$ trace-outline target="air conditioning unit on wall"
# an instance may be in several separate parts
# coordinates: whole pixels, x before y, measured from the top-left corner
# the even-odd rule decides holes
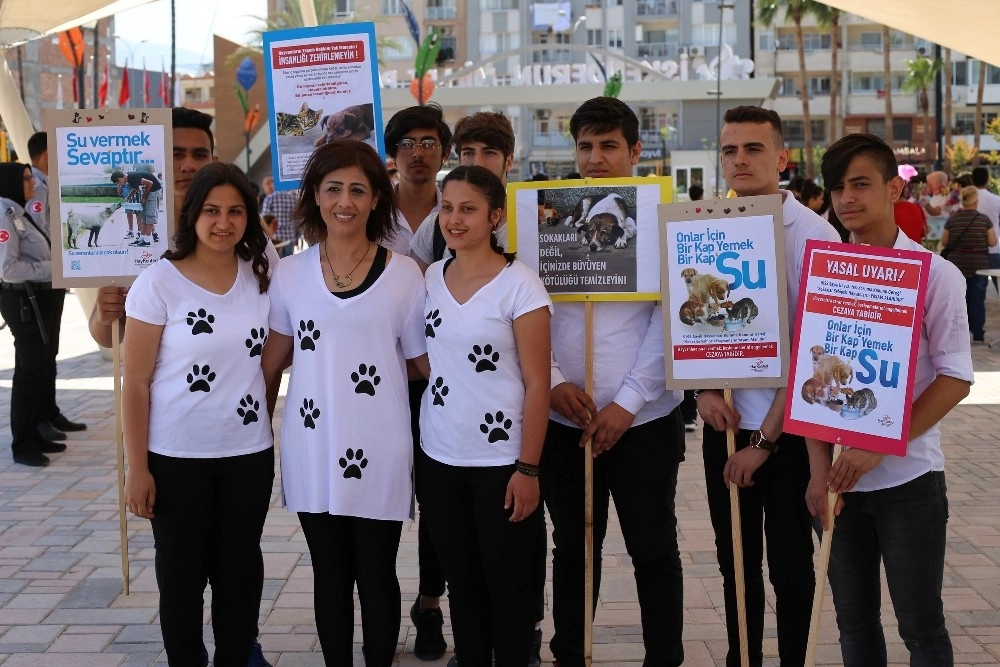
[[[703,55],[703,48],[699,46],[692,46],[688,48],[688,53],[691,57],[695,57]]]
[[[680,46],[682,47],[678,47],[678,55],[684,55],[688,54],[688,47]]]

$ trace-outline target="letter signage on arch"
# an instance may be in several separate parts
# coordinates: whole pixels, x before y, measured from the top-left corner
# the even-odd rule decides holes
[[[766,387],[785,386],[789,356],[787,285],[780,195],[699,201],[660,206],[662,286],[667,387],[679,389]]]
[[[847,446],[901,456],[906,454],[916,361],[931,254],[927,252],[899,250],[809,240],[806,249],[791,370],[785,409],[785,431]]]

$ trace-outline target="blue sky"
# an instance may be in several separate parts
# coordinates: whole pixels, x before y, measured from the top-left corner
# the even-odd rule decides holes
[[[210,66],[213,60],[213,33],[243,44],[246,40],[246,33],[261,24],[253,16],[265,16],[267,9],[267,0],[219,0],[207,2],[200,0],[176,0],[177,32],[177,66],[179,72],[194,73],[202,62]],[[116,15],[117,54],[118,64],[122,65],[126,58],[134,59],[130,66],[141,67],[143,57],[149,70],[160,70],[162,58],[168,68],[170,59],[170,0],[156,1]]]

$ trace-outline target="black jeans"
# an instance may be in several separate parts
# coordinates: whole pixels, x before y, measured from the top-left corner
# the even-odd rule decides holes
[[[427,517],[421,511],[418,526],[418,564],[419,594],[428,597],[440,597],[445,593],[446,583],[444,571],[432,544]],[[411,431],[413,439],[415,476],[419,476],[419,464],[421,454],[419,420],[423,393],[429,384],[425,379],[410,380],[408,386],[411,417]],[[418,507],[422,507],[422,497],[419,486],[416,487],[416,496]]]
[[[156,550],[155,567],[160,597],[160,625],[170,665],[201,665],[203,598],[206,582],[212,585],[212,620],[216,650],[213,663],[219,667],[246,667],[258,617],[264,576],[260,540],[269,504],[274,476],[274,449],[270,448],[261,452],[241,456],[201,459],[170,457],[149,453],[149,467],[156,484],[155,518],[151,521]]]
[[[910,653],[910,665],[917,667],[947,667],[953,664],[953,651],[943,613],[942,588],[948,509],[944,472],[929,472],[900,486],[868,492],[843,493],[844,508],[836,520],[829,571],[837,617],[843,661],[846,667],[862,667],[886,664],[886,648],[881,619],[880,562],[884,569],[900,635]]]
[[[683,424],[678,409],[669,415],[629,429],[614,447],[595,458],[593,467],[594,513],[594,607],[600,592],[602,544],[606,534],[610,499],[613,495],[627,551],[633,562],[642,624],[646,667],[662,667],[682,664],[683,587],[681,562],[677,542],[675,496],[679,464],[684,458]],[[580,446],[581,430],[550,421],[542,457],[542,490],[553,526],[553,617],[555,632],[549,645],[560,667],[583,666],[585,538],[584,507],[584,451]]]
[[[765,598],[762,568],[765,538],[770,579],[776,598],[778,648],[782,667],[802,665],[805,659],[815,582],[811,517],[805,503],[805,494],[809,479],[808,455],[803,438],[783,433],[778,440],[779,451],[771,455],[754,475],[754,485],[739,490],[742,536],[748,645],[750,665],[761,666]],[[723,579],[729,648],[726,665],[739,667],[740,660],[729,491],[723,479],[723,469],[727,460],[726,433],[716,431],[706,424],[703,434],[703,447],[706,487],[720,570]],[[748,446],[752,431],[740,430],[736,437],[737,451]]]
[[[48,340],[47,344],[43,342],[36,314],[30,303],[27,291],[4,289],[0,291],[0,314],[8,324],[14,340],[15,363],[10,400],[10,421],[12,436],[12,453],[21,453],[33,448],[38,423],[59,413],[56,404],[56,361],[65,293],[63,289],[36,290],[35,294]]]
[[[314,603],[317,631],[327,667],[336,667],[353,664],[354,607],[353,594],[356,582],[361,610],[363,639],[362,649],[367,667],[389,667],[393,662],[401,621],[401,594],[395,566],[403,522],[316,513],[299,512],[298,516],[309,548],[314,576]]]
[[[538,532],[543,517],[538,510],[520,522],[509,522],[512,510],[503,507],[507,485],[514,471],[514,465],[490,467],[455,467],[438,462],[420,451],[418,487],[422,487],[424,510],[430,521],[431,536],[447,575],[455,646],[463,667],[489,667],[494,656],[497,667],[524,667],[528,661],[532,628],[537,619],[536,584]]]

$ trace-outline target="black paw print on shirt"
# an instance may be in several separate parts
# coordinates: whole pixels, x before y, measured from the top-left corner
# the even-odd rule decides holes
[[[359,448],[356,452],[349,447],[346,452],[344,457],[339,458],[339,466],[344,469],[343,476],[345,479],[350,478],[362,479],[362,470],[367,467],[368,461],[364,456],[363,450]]]
[[[442,320],[439,316],[439,310],[433,310],[425,316],[426,323],[425,328],[425,337],[432,338],[436,336],[435,331],[437,327],[441,325]]]
[[[215,321],[215,317],[207,312],[203,307],[196,312],[189,311],[186,320],[187,324],[192,326],[191,333],[195,335],[202,333],[213,333],[213,329],[211,325]]]
[[[207,393],[211,391],[211,384],[216,378],[216,374],[212,371],[208,365],[199,366],[198,364],[192,366],[192,372],[187,374],[186,379],[189,386],[189,391],[192,392],[202,391]]]
[[[315,421],[320,415],[320,410],[314,406],[314,401],[311,399],[303,399],[303,404],[300,408],[300,415],[303,419],[304,428],[316,429]]]
[[[261,356],[262,352],[262,349],[268,338],[266,328],[262,327],[259,329],[251,329],[250,337],[245,340],[245,344],[249,351],[249,357]]]
[[[449,387],[444,385],[443,377],[438,377],[431,386],[431,392],[433,396],[432,405],[436,405],[445,406],[444,398],[449,394]]]
[[[252,396],[248,394],[239,401],[239,406],[236,411],[239,416],[243,419],[243,425],[248,425],[258,421],[258,410],[260,409],[259,402],[255,400]]]
[[[375,365],[369,366],[365,364],[360,364],[357,372],[351,372],[351,379],[355,386],[354,393],[374,396],[376,391],[376,386],[380,383],[381,379],[376,373]]]
[[[320,330],[316,328],[313,320],[300,320],[299,327],[297,334],[299,339],[301,350],[307,350],[316,351],[316,346],[315,342],[320,336]]]
[[[498,370],[496,364],[500,358],[499,352],[494,351],[491,345],[488,344],[482,347],[478,345],[474,345],[473,352],[468,355],[469,361],[475,364],[475,371],[479,373]]]
[[[512,427],[513,423],[510,419],[505,419],[504,415],[500,410],[494,414],[485,413],[485,423],[480,424],[480,429],[483,433],[488,435],[488,443],[494,443],[503,440],[509,440],[508,430]]]

